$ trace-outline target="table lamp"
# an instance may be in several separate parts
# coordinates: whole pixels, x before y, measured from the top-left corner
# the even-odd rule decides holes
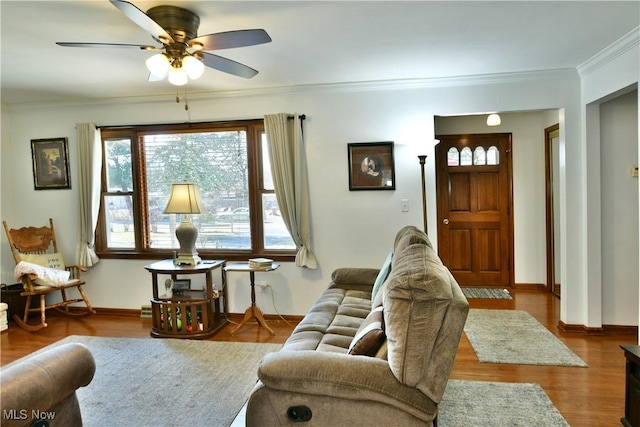
[[[180,248],[179,252],[174,260],[175,265],[185,264],[192,265],[198,264],[201,260],[195,248],[195,244],[198,234],[198,230],[190,221],[189,216],[192,214],[200,214],[204,209],[199,190],[197,184],[186,183],[172,184],[169,200],[164,211],[165,214],[182,214],[182,218],[180,223],[175,230],[176,237],[180,244]]]

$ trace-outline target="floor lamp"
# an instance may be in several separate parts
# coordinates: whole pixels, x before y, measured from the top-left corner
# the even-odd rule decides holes
[[[423,217],[424,227],[424,232],[428,235],[427,226],[427,210],[426,193],[425,170],[425,162],[428,155],[418,155],[420,165],[421,165],[422,190]]]

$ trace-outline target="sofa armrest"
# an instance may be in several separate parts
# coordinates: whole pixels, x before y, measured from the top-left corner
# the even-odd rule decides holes
[[[380,270],[372,268],[339,268],[334,270],[331,277],[332,283],[340,285],[367,285],[372,286]]]
[[[10,420],[4,418],[2,425],[12,426],[16,425],[30,425],[34,411],[42,411],[55,412],[57,425],[82,425],[80,410],[75,393],[76,389],[88,385],[93,378],[96,366],[92,355],[86,346],[76,343],[71,343],[57,347],[2,368],[0,372],[0,393],[1,405],[3,413],[15,413],[17,416]]]
[[[258,376],[266,388],[309,396],[316,395],[351,400],[380,402],[397,408],[418,418],[423,418],[427,414],[435,414],[437,405],[417,389],[404,385],[397,381],[385,360],[364,356],[356,356],[339,353],[316,351],[281,351],[268,354],[262,360],[258,370]]]

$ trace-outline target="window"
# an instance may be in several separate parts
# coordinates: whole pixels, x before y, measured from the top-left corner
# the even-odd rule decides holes
[[[100,224],[97,235],[98,253],[103,257],[169,257],[180,247],[175,237],[175,227],[180,221],[179,215],[163,213],[173,183],[188,181],[198,184],[206,211],[190,219],[199,231],[196,247],[202,257],[233,259],[246,259],[253,256],[264,256],[284,260],[294,256],[296,248],[279,212],[269,163],[267,142],[262,119],[249,121],[176,125],[138,126],[101,129],[104,150]]]
[[[495,146],[490,146],[488,150],[485,151],[484,147],[478,146],[472,151],[470,147],[464,147],[460,153],[456,147],[450,147],[447,153],[447,166],[468,166],[499,165],[499,149]]]

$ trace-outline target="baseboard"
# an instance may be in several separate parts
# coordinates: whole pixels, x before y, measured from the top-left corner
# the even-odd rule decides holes
[[[546,285],[538,283],[515,283],[513,287],[517,290],[536,291],[546,291]]]
[[[300,315],[288,315],[266,314],[262,314],[266,321],[284,320],[288,322],[296,323],[297,324],[305,317]],[[244,313],[229,313],[228,315],[229,319],[240,322],[244,317]]]
[[[133,317],[140,317],[141,313],[140,309],[103,308],[102,308],[93,307],[96,315]],[[305,317],[300,315],[288,315],[264,314],[264,318],[267,320],[283,320],[298,323]],[[242,320],[244,313],[228,313],[228,317],[233,320]],[[47,315],[54,315],[58,314],[62,316],[64,314],[57,313],[53,310],[47,311]],[[73,311],[81,311],[82,307],[69,307]]]
[[[566,324],[564,322],[560,321],[557,328],[562,332],[569,333],[580,333],[584,335],[591,336],[616,335],[621,335],[638,336],[638,326],[610,325],[604,325],[598,328],[592,327],[587,327],[586,325]]]
[[[129,317],[140,317],[141,311],[140,309],[133,309],[111,308],[106,308],[92,307],[95,312],[94,315],[116,316]],[[58,311],[54,310],[47,310],[46,314],[47,317],[52,316],[64,316],[64,314]],[[86,308],[80,307],[69,307],[70,311],[77,312],[81,312],[86,311]]]

